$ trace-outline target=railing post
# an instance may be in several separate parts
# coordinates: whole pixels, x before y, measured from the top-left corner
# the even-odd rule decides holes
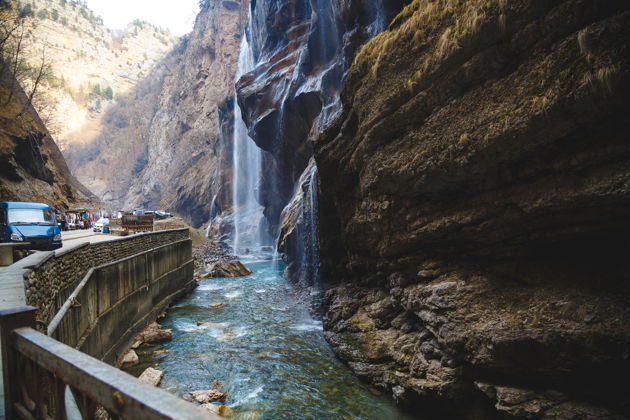
[[[12,347],[11,334],[15,329],[25,327],[35,328],[36,324],[36,308],[29,306],[0,311],[0,345],[1,343],[2,370],[4,390],[4,401],[5,415],[7,419],[19,418],[13,404],[19,401],[19,384],[20,374],[18,366],[16,351]]]

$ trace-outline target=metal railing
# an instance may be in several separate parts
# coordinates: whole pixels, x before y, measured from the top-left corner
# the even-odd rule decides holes
[[[64,419],[71,418],[94,419],[218,419],[220,418],[167,392],[140,382],[132,376],[64,344],[35,330],[35,307],[27,307],[0,311],[0,339],[2,346],[3,376],[5,395],[5,412],[7,419]]]

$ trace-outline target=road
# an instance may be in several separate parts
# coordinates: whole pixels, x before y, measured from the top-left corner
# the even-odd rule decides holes
[[[122,238],[120,236],[116,236],[107,234],[103,234],[99,232],[93,232],[90,228],[85,230],[75,230],[62,232],[62,246],[61,250],[64,250],[74,246],[79,243],[89,242],[90,243],[94,243],[114,240]]]

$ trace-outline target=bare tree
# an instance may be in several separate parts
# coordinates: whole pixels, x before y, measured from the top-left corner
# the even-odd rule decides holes
[[[0,74],[5,75],[10,85],[9,93],[2,106],[5,107],[12,102],[16,88],[16,83],[21,85],[27,96],[27,101],[22,106],[16,117],[20,117],[33,103],[53,105],[50,101],[40,100],[38,95],[41,91],[41,86],[44,80],[52,76],[52,68],[46,57],[45,49],[42,50],[41,58],[36,66],[32,66],[26,61],[25,37],[27,25],[27,16],[21,14],[14,3],[0,0]]]

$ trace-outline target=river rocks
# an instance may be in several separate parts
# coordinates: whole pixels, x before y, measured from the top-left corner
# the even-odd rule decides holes
[[[144,330],[136,336],[136,341],[149,344],[155,344],[164,342],[172,340],[172,329],[163,329],[157,322],[153,322]]]
[[[208,305],[209,308],[214,309],[220,308],[223,304],[224,303],[219,302],[217,303],[212,303]]]
[[[209,403],[201,405],[202,408],[208,411],[213,414],[215,414],[219,416],[228,418],[233,416],[233,412],[232,409],[226,406],[217,404]]]
[[[629,171],[630,153],[628,120],[630,89],[630,56],[623,53],[630,43],[630,4],[620,1],[597,3],[563,0],[544,2],[521,0],[489,3],[474,1],[456,3],[440,1],[414,2],[392,24],[390,29],[363,47],[348,74],[342,96],[343,112],[314,145],[323,200],[320,216],[322,267],[340,282],[326,291],[324,329],[333,349],[360,375],[406,404],[432,407],[459,418],[612,418],[630,415],[629,393],[630,301],[629,263],[626,253],[630,221],[625,215],[630,206]],[[498,382],[483,393],[475,382]]]
[[[163,377],[164,373],[156,368],[149,367],[142,373],[138,379],[142,382],[151,386],[158,387]]]
[[[227,393],[221,391],[223,385],[218,381],[214,381],[210,390],[194,391],[190,393],[192,400],[200,404],[205,404],[217,401],[224,401],[227,397]]]
[[[131,349],[124,355],[121,361],[122,366],[126,366],[126,367],[138,364],[139,360],[139,358],[136,352],[132,349]]]
[[[243,264],[238,261],[230,261],[223,259],[221,259],[207,266],[207,272],[204,276],[205,278],[212,277],[243,277],[252,274]]]
[[[223,401],[227,398],[227,394],[216,390],[207,390],[205,391],[195,391],[191,392],[192,398],[197,402],[201,404],[217,401]]]

